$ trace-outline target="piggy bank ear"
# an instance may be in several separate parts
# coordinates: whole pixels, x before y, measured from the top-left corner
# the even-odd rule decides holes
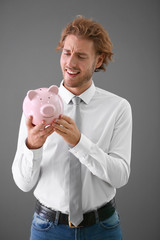
[[[48,88],[48,92],[52,92],[53,93],[58,94],[58,87],[55,85],[53,85]]]
[[[31,91],[28,91],[27,95],[30,100],[31,100],[38,94],[33,90],[29,90]]]

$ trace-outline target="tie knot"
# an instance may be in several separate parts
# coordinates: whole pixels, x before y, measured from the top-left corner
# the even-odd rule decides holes
[[[81,101],[81,98],[77,96],[74,96],[72,99],[72,101],[74,105],[79,105]]]

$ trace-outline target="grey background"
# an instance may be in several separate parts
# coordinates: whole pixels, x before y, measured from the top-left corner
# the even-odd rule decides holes
[[[159,151],[159,138],[160,112],[159,81],[160,69],[159,65],[160,47],[159,15],[160,5],[158,0],[142,0],[138,1],[126,0],[101,0],[97,1],[89,0],[81,1],[71,0],[66,1],[38,0],[0,0],[0,7],[0,129],[0,216],[1,220],[0,229],[0,239],[4,240],[15,239],[29,239],[30,226],[35,202],[32,192],[24,193],[19,190],[12,179],[11,167],[16,149],[19,126],[22,110],[22,102],[28,90],[40,87],[47,87],[53,84],[59,85],[62,78],[59,62],[60,55],[55,50],[62,30],[76,15],[81,14],[87,17],[91,17],[102,24],[108,31],[114,46],[114,62],[109,65],[105,73],[95,73],[94,80],[97,86],[124,97],[131,103],[133,114],[133,127],[132,170],[130,179],[128,184],[117,191],[117,205],[121,217],[124,239],[129,240],[160,240],[159,221],[159,170],[160,166]]]

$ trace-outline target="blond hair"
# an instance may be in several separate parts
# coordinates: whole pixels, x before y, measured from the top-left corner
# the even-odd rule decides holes
[[[97,55],[103,54],[104,57],[103,62],[101,66],[94,71],[97,72],[101,70],[105,71],[106,67],[109,63],[109,61],[112,61],[113,51],[112,53],[113,46],[111,41],[109,35],[102,25],[96,22],[91,19],[84,18],[83,16],[79,15],[72,21],[72,22],[68,24],[64,30],[62,32],[60,40],[56,49],[58,50],[62,50],[64,46],[64,42],[67,36],[71,34],[75,35],[78,37],[80,37],[91,40],[93,41],[95,49]]]

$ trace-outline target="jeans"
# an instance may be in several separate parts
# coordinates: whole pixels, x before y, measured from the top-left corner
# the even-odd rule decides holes
[[[31,235],[30,240],[122,240],[122,236],[118,212],[116,210],[113,215],[109,218],[103,221],[98,222],[98,220],[97,219],[97,223],[93,225],[88,227],[76,228],[71,228],[67,225],[58,224],[47,220],[43,218],[36,213],[34,213],[31,229]]]

